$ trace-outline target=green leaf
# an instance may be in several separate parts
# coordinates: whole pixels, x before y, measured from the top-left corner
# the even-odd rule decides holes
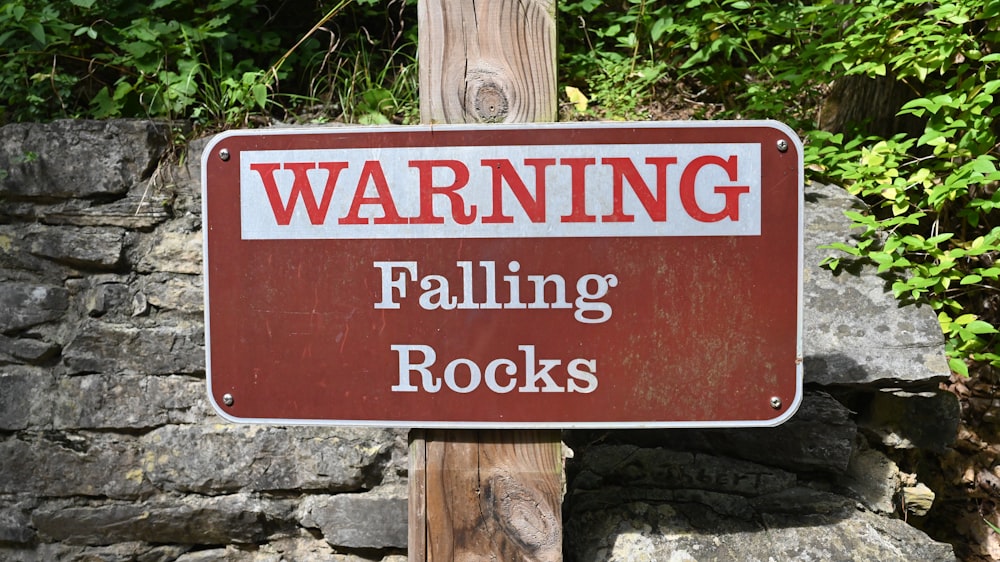
[[[140,41],[130,41],[122,44],[123,49],[130,54],[136,59],[141,59],[147,55],[156,51],[157,49],[156,45],[152,42]]]
[[[972,164],[972,170],[985,176],[990,176],[998,172],[995,164],[995,160],[992,156],[984,154],[977,157]]]
[[[358,118],[358,122],[363,125],[383,125],[391,123],[387,117],[380,113],[367,113],[362,115]]]
[[[830,244],[826,245],[819,246],[819,249],[833,249],[841,251],[850,255],[856,256],[860,256],[860,250],[854,246],[840,242],[835,242]]]
[[[654,23],[650,31],[651,38],[654,42],[658,42],[665,32],[673,25],[673,18],[660,18]]]
[[[844,214],[846,216],[854,222],[860,224],[865,224],[869,218],[856,211],[845,211]]]
[[[926,241],[928,245],[936,246],[942,242],[951,239],[954,235],[954,233],[945,233],[938,235],[931,238]]]
[[[107,87],[103,87],[92,97],[91,102],[93,117],[100,119],[104,119],[113,116],[117,106],[111,98]]]
[[[880,272],[884,271],[888,266],[892,264],[893,260],[892,256],[888,254],[880,252],[872,252],[869,257],[878,264],[880,265]]]
[[[965,314],[953,320],[954,324],[966,325],[976,320],[977,316],[974,314]]]
[[[942,132],[928,128],[922,136],[918,140],[918,145],[936,146],[945,145],[948,141],[948,137]]]
[[[899,281],[895,281],[892,285],[893,294],[897,298],[899,298],[910,289],[905,282]]]
[[[961,26],[969,22],[970,18],[964,14],[954,14],[947,17],[946,19],[953,24]]]
[[[959,358],[953,357],[948,359],[948,363],[951,370],[956,373],[965,377],[969,376],[968,366],[966,362]],[[1000,529],[997,529],[997,532],[1000,532]]]
[[[27,24],[26,28],[35,40],[40,44],[44,46],[46,43],[46,34],[44,29],[40,22],[35,21]]]
[[[998,330],[989,323],[981,320],[974,320],[964,327],[965,329],[972,333],[977,335],[998,333]]]
[[[1000,267],[989,267],[991,268],[979,270],[979,273],[984,277],[991,279],[996,280],[1000,279]]]
[[[918,98],[905,103],[902,107],[899,113],[910,113],[918,116],[922,116],[926,110],[931,109],[932,102],[925,98]]]
[[[251,89],[251,93],[257,105],[262,111],[266,109],[267,95],[267,87],[263,84],[254,84]]]

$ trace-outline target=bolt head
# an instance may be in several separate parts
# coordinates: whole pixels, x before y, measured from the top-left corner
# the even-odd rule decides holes
[[[232,406],[234,402],[234,399],[232,395],[227,393],[227,394],[223,395],[222,399],[224,404],[227,406]]]
[[[226,149],[224,148],[219,151],[219,158],[223,161],[228,161],[230,158],[230,152]]]
[[[771,407],[775,409],[780,409],[782,405],[782,402],[780,398],[775,396],[776,397],[771,397],[770,402]]]
[[[777,141],[776,146],[779,151],[783,153],[787,151],[789,147],[787,141],[783,139]]]

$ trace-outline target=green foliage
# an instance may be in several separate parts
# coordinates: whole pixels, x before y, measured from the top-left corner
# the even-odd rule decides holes
[[[91,0],[44,2],[26,0],[5,4],[0,11],[0,27],[8,30],[0,39],[0,44],[7,52],[0,60],[0,106],[5,120],[42,119],[53,116],[113,117],[122,115],[185,116],[199,103],[198,93],[206,77],[207,55],[213,53],[222,72],[237,72],[237,66],[224,49],[240,43],[242,37],[230,37],[226,28],[233,13],[253,14],[254,2],[229,0],[210,2],[203,8],[165,0],[158,1],[149,6],[128,2],[109,2],[98,6]],[[239,65],[245,72],[252,69],[252,61],[247,60]]]
[[[680,0],[568,0],[558,3],[560,72],[572,118],[633,119],[660,118],[653,101],[665,96],[688,104],[686,117],[779,118],[806,137],[806,165],[813,177],[843,185],[870,205],[866,211],[849,214],[858,234],[854,244],[833,244],[832,269],[857,259],[875,263],[900,300],[927,302],[938,314],[953,370],[967,374],[969,364],[1000,366],[1000,175],[998,159],[1000,68],[1000,0],[872,0],[864,3],[835,0]],[[379,123],[417,120],[415,0],[320,0],[308,4],[269,0],[153,0],[145,4],[119,0],[13,0],[0,4],[0,123],[68,117],[150,117],[191,120],[204,127],[244,126],[273,117]],[[920,132],[879,138],[857,130],[834,134],[817,130],[816,113],[832,82],[851,77],[883,78],[905,85],[913,94],[899,115],[920,122]]]
[[[595,0],[560,3],[559,8],[563,23],[564,81],[577,86],[602,106],[589,112],[602,117],[633,117],[632,104],[641,105],[666,85],[691,85],[690,103],[716,104],[723,116],[735,118],[760,118],[782,115],[789,124],[806,130],[810,127],[803,108],[817,106],[821,91],[807,87],[816,74],[787,62],[808,46],[809,30],[823,18],[803,2],[748,2],[744,0],[689,0],[685,2],[655,2],[644,0],[625,0],[611,5]],[[573,52],[565,44],[578,46]]]
[[[413,44],[413,35],[402,33],[403,12],[412,8],[412,3],[399,0],[387,3],[397,9],[389,26],[385,7],[370,0],[341,0],[330,6],[310,5],[305,9],[284,2],[248,0],[155,0],[149,3],[114,0],[98,3],[93,0],[16,0],[0,6],[0,122],[50,119],[54,117],[87,117],[98,118],[143,116],[172,119],[190,118],[205,126],[245,126],[254,115],[264,119],[284,113],[288,106],[323,105],[333,99],[345,105],[331,109],[354,115],[354,107],[366,103],[360,114],[371,113],[371,92],[384,87],[373,83],[359,92],[351,73],[368,73],[375,67],[385,83],[396,82],[398,71],[412,65],[412,58],[398,57],[400,45]],[[377,105],[375,111],[389,118],[404,102]],[[361,62],[354,58],[359,51],[367,53]]]
[[[586,115],[607,119],[647,119],[641,108],[655,94],[655,85],[664,76],[665,64],[648,55],[648,50],[654,46],[646,41],[655,17],[650,8],[653,3],[646,0],[631,0],[619,11],[609,9],[598,0],[584,0],[577,2],[562,2],[558,6],[564,21],[560,43],[561,57],[571,74],[565,82],[582,86],[579,90],[587,92],[586,97],[597,106],[580,112]]]
[[[400,48],[392,53],[392,59],[397,61],[397,66],[384,66],[375,60],[377,53],[371,52],[371,45],[361,43],[351,59],[344,58],[341,65],[327,77],[329,90],[335,104],[342,108],[345,120],[369,125],[388,124],[396,120],[404,122],[415,122],[419,120],[419,113],[417,89],[418,79],[414,54]],[[408,43],[407,48],[414,46]]]
[[[891,280],[893,293],[902,300],[925,302],[937,310],[952,369],[966,375],[970,363],[1000,365],[1000,173],[997,166],[1000,105],[995,100],[1000,84],[1000,2],[969,0],[875,0],[870,2],[705,0],[663,3],[629,0],[608,3],[581,0],[560,4],[564,33],[565,81],[579,89],[574,98],[590,99],[583,113],[605,118],[633,117],[655,88],[674,87],[692,103],[715,107],[712,116],[735,118],[778,118],[799,130],[807,140],[805,160],[812,176],[843,185],[870,204],[868,211],[848,214],[859,233],[855,243],[830,246],[841,253],[827,260],[832,269],[852,260],[871,261]],[[906,85],[914,95],[899,113],[923,122],[921,133],[881,138],[857,132],[834,134],[818,131],[815,112],[832,81],[852,76],[884,77]]]
[[[898,298],[928,302],[938,313],[953,371],[968,374],[968,361],[1000,365],[999,325],[1000,249],[1000,172],[997,167],[999,106],[993,100],[1000,87],[1000,47],[1000,4],[965,1],[934,4],[912,1],[899,1],[852,7],[841,39],[816,49],[836,57],[824,67],[841,75],[891,76],[909,85],[919,96],[904,105],[899,114],[919,117],[926,123],[920,136],[897,135],[889,139],[812,133],[806,157],[831,178],[838,180],[871,205],[869,212],[850,216],[855,225],[864,230],[854,246],[836,246],[852,257],[873,260],[881,272],[893,278],[892,289]],[[837,267],[840,258],[832,258],[829,265]]]

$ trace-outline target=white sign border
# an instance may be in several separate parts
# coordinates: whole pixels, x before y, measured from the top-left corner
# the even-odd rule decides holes
[[[473,125],[395,125],[373,126],[297,127],[226,131],[213,137],[204,148],[201,157],[204,314],[206,370],[206,390],[210,404],[219,416],[232,423],[298,426],[324,426],[449,429],[696,429],[775,427],[790,419],[797,411],[803,399],[803,283],[804,183],[803,146],[797,134],[785,124],[775,120],[748,120],[744,121],[659,121],[637,122],[581,122]],[[670,129],[769,128],[782,132],[792,143],[799,159],[797,169],[798,196],[797,279],[796,357],[795,362],[796,387],[794,400],[778,417],[761,420],[609,422],[513,422],[453,421],[443,422],[404,420],[341,420],[319,419],[245,418],[233,416],[217,403],[212,393],[209,284],[208,213],[207,176],[210,158],[219,158],[216,146],[232,137],[271,135],[302,135],[340,133],[351,134],[387,132],[398,133],[432,133],[436,131],[480,131],[487,127],[489,131],[508,130],[548,131],[590,129]]]

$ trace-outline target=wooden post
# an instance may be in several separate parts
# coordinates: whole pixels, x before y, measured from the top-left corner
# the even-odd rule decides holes
[[[521,0],[517,2],[498,0],[421,0],[418,6],[418,55],[421,120],[425,123],[534,122],[554,121],[557,114],[555,71],[556,56],[554,12],[554,0]]]
[[[561,503],[563,487],[561,438],[559,431],[465,430],[413,430],[410,434],[409,481],[409,561],[414,562],[488,561],[562,561]],[[424,123],[529,122],[553,121],[556,116],[554,0],[422,0],[418,3],[420,95],[421,118]]]
[[[557,562],[562,560],[561,498],[562,494],[562,455],[559,431],[465,430],[412,430],[410,436],[409,509],[409,531],[408,548],[410,562],[475,561],[522,561]]]

